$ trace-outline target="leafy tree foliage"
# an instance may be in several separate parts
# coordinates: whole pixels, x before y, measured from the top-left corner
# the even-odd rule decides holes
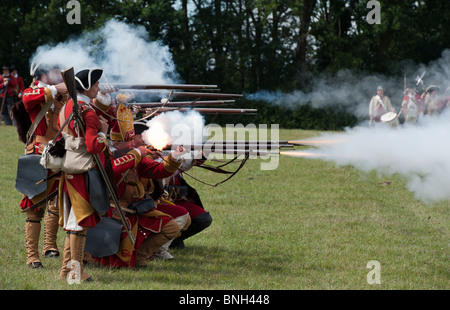
[[[312,77],[324,73],[332,75],[343,69],[389,75],[402,73],[402,61],[408,60],[425,64],[438,58],[444,49],[450,47],[450,2],[437,0],[379,0],[381,7],[381,24],[369,24],[366,19],[368,12],[367,1],[345,0],[112,0],[108,1],[90,0],[79,0],[81,7],[81,24],[67,24],[68,0],[1,0],[0,17],[2,21],[0,52],[0,64],[17,64],[28,81],[29,60],[38,46],[45,44],[55,44],[99,27],[112,18],[133,24],[143,25],[149,33],[149,40],[160,40],[170,48],[178,71],[186,83],[204,83],[219,84],[223,91],[242,92],[255,92],[259,90],[274,90],[291,91],[296,89],[307,90]],[[327,111],[320,111],[325,120],[328,116]],[[291,110],[291,117],[298,113]]]

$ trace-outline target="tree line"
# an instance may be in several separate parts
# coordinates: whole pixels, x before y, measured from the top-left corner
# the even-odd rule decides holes
[[[29,59],[39,45],[62,42],[81,33],[99,28],[112,18],[132,24],[144,26],[149,34],[148,40],[159,40],[170,48],[178,73],[186,83],[199,84],[218,84],[223,91],[252,93],[261,90],[280,90],[288,92],[297,89],[308,91],[313,77],[320,74],[332,75],[343,69],[387,75],[401,74],[403,61],[410,61],[424,63],[437,59],[445,48],[450,47],[450,2],[435,0],[380,0],[381,23],[376,24],[367,23],[368,1],[342,0],[116,0],[105,1],[91,0],[79,0],[81,24],[68,24],[66,17],[70,10],[67,6],[68,0],[1,0],[0,18],[3,22],[1,34],[0,63],[18,65],[24,78],[28,80]]]

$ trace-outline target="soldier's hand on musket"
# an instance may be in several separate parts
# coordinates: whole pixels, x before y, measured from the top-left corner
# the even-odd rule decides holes
[[[100,92],[101,91],[103,94],[116,92],[119,90],[112,85],[108,84],[102,84]]]
[[[136,148],[140,151],[141,157],[144,157],[148,155],[152,155],[153,152],[145,146],[140,146]]]
[[[136,105],[132,105],[130,109],[131,113],[134,115],[135,115],[140,111],[140,107]]]
[[[65,95],[69,93],[68,92],[66,84],[64,82],[62,83],[61,83],[54,85],[56,89],[61,95]]]
[[[153,109],[151,108],[145,108],[145,112],[144,117],[153,113]]]
[[[163,156],[161,151],[155,151],[153,152],[154,156],[153,154],[154,158],[153,156],[154,159],[158,158],[162,158]]]
[[[180,145],[181,146],[178,146],[176,150],[172,153],[173,158],[176,160],[180,160],[182,156],[183,155],[188,152],[189,152],[189,150]]]
[[[155,150],[149,150],[148,153],[149,156],[154,160],[158,158],[162,158],[163,157],[161,151]]]
[[[203,150],[195,150],[194,152],[194,156],[193,165],[197,165],[198,166],[203,164],[206,159],[205,154]]]
[[[121,103],[124,104],[128,102],[133,98],[134,98],[134,94],[124,93],[126,94],[121,93],[117,95],[116,98],[117,103]]]
[[[99,128],[100,132],[103,132],[106,136],[109,127],[108,122],[103,116],[99,116]]]

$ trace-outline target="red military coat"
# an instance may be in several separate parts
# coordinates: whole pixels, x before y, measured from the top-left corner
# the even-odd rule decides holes
[[[407,94],[403,97],[402,102],[402,107],[405,109],[409,108],[408,107],[408,105],[412,99],[416,103],[418,107],[420,112],[424,112],[424,108],[423,101],[420,95],[416,93],[413,98]]]
[[[132,245],[124,228],[122,231],[120,245],[118,253],[105,257],[98,258],[94,257],[100,264],[116,267],[126,267],[135,265],[137,250],[150,234],[155,233],[159,233],[168,222],[172,220],[171,216],[156,208],[144,214],[137,215],[126,213],[126,217],[131,227],[131,231],[135,238],[135,244]],[[161,163],[155,161],[145,156],[142,158],[140,152],[135,149],[113,161],[113,168],[116,180],[120,180],[123,174],[129,169],[136,168],[137,173],[140,178],[152,178],[157,179],[169,177],[176,171],[180,164],[173,159],[171,155],[167,157],[165,162]],[[125,182],[121,182],[118,187],[119,197],[122,197],[125,191]],[[136,161],[134,167],[130,165],[132,157],[141,159]],[[106,216],[113,217],[114,209],[112,206]]]
[[[21,76],[17,76],[16,78],[17,82],[17,86],[18,94],[23,93],[25,89],[25,85],[22,77]]]
[[[0,98],[3,98],[5,95],[5,91],[7,96],[7,97],[11,97],[15,95],[15,90],[17,86],[17,81],[15,77],[11,75],[7,76],[7,77],[9,80],[8,85],[4,86],[4,78],[1,74],[0,77],[0,91],[2,91],[6,86],[6,90],[5,90],[0,94]]]
[[[22,100],[25,108],[29,115],[31,121],[33,122],[45,104],[50,101],[55,100],[49,87],[44,87],[37,83],[32,87],[28,88],[24,91]],[[27,148],[27,154],[40,154],[48,140],[45,136],[48,135],[48,125],[45,117],[43,117],[36,128],[34,133],[38,138],[33,140]],[[49,192],[38,195],[31,200],[25,195],[20,202],[20,206],[22,210],[30,207],[34,204],[45,198],[46,195],[56,190],[58,183],[56,177],[48,181]]]
[[[59,192],[59,208],[60,214],[59,225],[66,229],[65,222],[68,218],[71,207],[72,208],[78,225],[82,227],[94,227],[100,222],[101,218],[99,214],[95,211],[90,202],[90,196],[86,184],[86,173],[76,174],[72,174],[62,173],[61,178]],[[88,97],[80,94],[78,101],[80,112],[85,124],[85,142],[88,152],[92,154],[101,154],[106,149],[107,143],[106,136],[100,133],[100,126],[99,119],[95,111],[91,105]],[[73,110],[73,100],[69,100],[60,113],[63,113],[63,117],[58,120],[58,126],[62,125],[61,121],[68,118]],[[76,137],[80,137],[82,134],[75,125],[75,121],[73,120],[68,123],[66,132]],[[70,202],[64,199],[64,197],[68,198]]]
[[[31,122],[33,122],[41,110],[44,105],[50,101],[54,101],[54,97],[49,87],[45,87],[40,84],[36,84],[35,86],[28,88],[23,92],[22,101],[27,112],[28,112]],[[36,128],[35,135],[44,136],[46,135],[48,126],[44,116]]]

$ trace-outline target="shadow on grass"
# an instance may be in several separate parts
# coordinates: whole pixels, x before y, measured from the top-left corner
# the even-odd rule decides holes
[[[175,259],[169,261],[157,260],[149,260],[146,268],[128,268],[112,269],[108,267],[97,265],[90,265],[88,268],[95,272],[99,281],[103,283],[115,283],[120,282],[122,287],[145,288],[149,285],[158,288],[184,289],[189,288],[195,289],[204,288],[232,288],[245,282],[247,276],[258,274],[277,274],[282,268],[279,262],[287,259],[278,254],[276,258],[272,255],[265,257],[255,257],[255,252],[251,250],[238,250],[220,246],[191,245],[182,250],[171,249],[170,252],[174,255]],[[128,272],[130,276],[122,276]]]

